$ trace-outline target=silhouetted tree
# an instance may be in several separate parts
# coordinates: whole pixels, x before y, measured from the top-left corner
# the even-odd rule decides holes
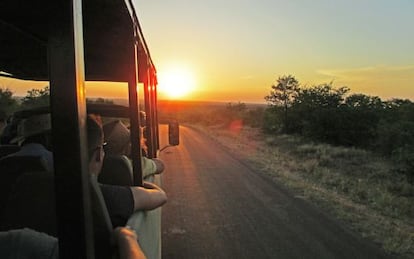
[[[22,99],[22,103],[21,104],[23,108],[31,108],[41,106],[46,106],[50,104],[50,91],[49,86],[46,86],[42,89],[34,89],[27,91],[27,95]]]
[[[297,80],[293,76],[289,75],[289,76],[278,77],[277,83],[271,86],[272,90],[268,96],[265,96],[265,100],[272,105],[277,106],[282,106],[284,114],[284,121],[283,123],[285,132],[289,127],[288,114],[288,110],[294,101],[298,94],[299,90],[299,84]]]
[[[343,103],[345,96],[349,91],[350,89],[346,87],[341,87],[337,89],[333,88],[332,83],[327,84],[323,84],[300,90],[298,94],[295,99],[294,104],[297,105],[303,105],[311,109],[318,108],[333,108],[337,107]]]
[[[323,84],[304,89],[300,89],[292,104],[291,113],[291,124],[289,128],[289,132],[303,135],[318,141],[331,142],[336,141],[337,136],[335,135],[339,126],[337,122],[340,120],[340,114],[336,112],[338,108],[343,102],[345,94],[350,90],[344,86],[336,90],[330,82],[329,84]]]
[[[16,108],[18,104],[16,99],[14,98],[13,97],[13,92],[7,88],[0,88],[0,111],[1,117],[6,117],[12,113]]]
[[[363,108],[373,110],[383,109],[384,108],[384,104],[380,98],[376,96],[369,96],[362,94],[352,94],[345,99],[345,105],[349,107],[356,108]]]

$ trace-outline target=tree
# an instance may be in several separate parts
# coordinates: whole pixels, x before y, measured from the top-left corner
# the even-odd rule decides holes
[[[7,88],[0,88],[0,113],[1,117],[5,117],[11,114],[17,106],[17,101],[14,97],[13,99],[13,92]]]
[[[341,144],[341,132],[344,132],[343,124],[349,120],[347,114],[339,110],[344,101],[344,96],[350,89],[346,87],[342,87],[337,89],[333,88],[332,83],[313,86],[309,88],[299,90],[297,95],[295,97],[291,110],[292,125],[290,125],[289,132],[301,134],[314,140],[337,144]]]
[[[337,108],[342,104],[344,100],[344,96],[351,90],[347,87],[341,87],[337,89],[333,88],[332,83],[318,85],[313,87],[301,90],[297,95],[295,101],[295,105],[303,105],[309,108]]]
[[[278,77],[277,83],[271,86],[272,90],[268,96],[265,96],[265,100],[272,105],[277,106],[282,106],[284,113],[284,119],[283,123],[285,132],[288,128],[289,124],[288,117],[288,110],[294,101],[300,89],[298,81],[292,76],[290,75],[288,76]]]
[[[34,89],[27,91],[27,95],[22,99],[22,106],[25,108],[31,108],[41,106],[48,106],[50,103],[50,91],[49,86],[46,86],[42,89]]]
[[[345,99],[345,105],[352,108],[363,109],[383,109],[384,105],[382,101],[379,97],[375,96],[369,96],[362,94],[352,94]]]

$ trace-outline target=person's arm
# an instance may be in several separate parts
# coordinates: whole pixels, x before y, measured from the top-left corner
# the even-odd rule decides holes
[[[152,175],[157,174],[159,174],[163,172],[165,168],[164,164],[161,159],[155,158],[150,159],[146,157],[142,157],[141,159],[143,176],[145,178]]]
[[[151,210],[159,207],[166,203],[167,199],[166,193],[159,187],[157,185],[144,181],[142,186],[131,186],[130,188],[132,192],[134,201],[134,211],[141,210]]]
[[[146,257],[138,243],[138,239],[136,234],[135,231],[125,227],[117,227],[114,231],[114,238],[116,243],[119,250],[119,255],[121,259],[146,259]]]

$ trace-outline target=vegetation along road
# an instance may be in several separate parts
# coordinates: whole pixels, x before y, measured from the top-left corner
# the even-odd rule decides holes
[[[163,176],[163,186],[169,197],[168,203],[163,207],[162,228],[163,258],[383,258],[387,257],[377,246],[359,237],[325,214],[266,178],[256,173],[254,168],[236,158],[201,133],[190,128],[180,127],[180,146],[167,149],[160,156],[168,165]]]

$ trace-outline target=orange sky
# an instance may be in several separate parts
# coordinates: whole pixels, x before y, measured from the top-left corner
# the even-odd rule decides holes
[[[263,97],[269,93],[270,87],[279,76],[293,74],[302,85],[312,86],[333,81],[335,87],[348,86],[355,93],[379,96],[383,99],[398,98],[409,98],[414,101],[414,35],[413,31],[414,17],[414,1],[396,0],[397,1],[375,0],[356,1],[344,0],[331,1],[327,0],[300,0],[250,1],[228,0],[193,1],[189,0],[153,1],[135,0],[141,8],[138,13],[154,61],[160,74],[164,72],[165,63],[175,63],[189,68],[194,71],[197,84],[196,91],[188,98],[221,100],[225,101],[264,102]]]
[[[268,1],[263,0],[253,1],[223,0],[195,1],[186,0],[154,1],[134,0],[139,7],[138,14],[152,57],[158,72],[160,88],[178,88],[182,85],[187,85],[188,94],[175,97],[181,99],[233,102],[252,102],[265,103],[264,98],[271,90],[271,86],[279,76],[294,75],[303,87],[332,82],[335,87],[348,86],[352,93],[361,93],[380,97],[384,100],[395,98],[408,98],[414,101],[414,35],[412,26],[414,22],[414,1],[398,0],[394,1],[376,0],[355,1],[343,0],[334,1],[322,0],[309,1],[305,0],[291,1],[286,0]],[[86,88],[88,97],[126,98],[126,85],[101,83],[89,83]],[[12,88],[16,95],[24,95],[28,89],[44,87],[48,83],[12,81],[6,78],[0,78],[0,87]],[[161,91],[160,98],[172,98]],[[190,80],[182,79],[184,74],[189,75]],[[173,76],[181,73],[181,79]]]

